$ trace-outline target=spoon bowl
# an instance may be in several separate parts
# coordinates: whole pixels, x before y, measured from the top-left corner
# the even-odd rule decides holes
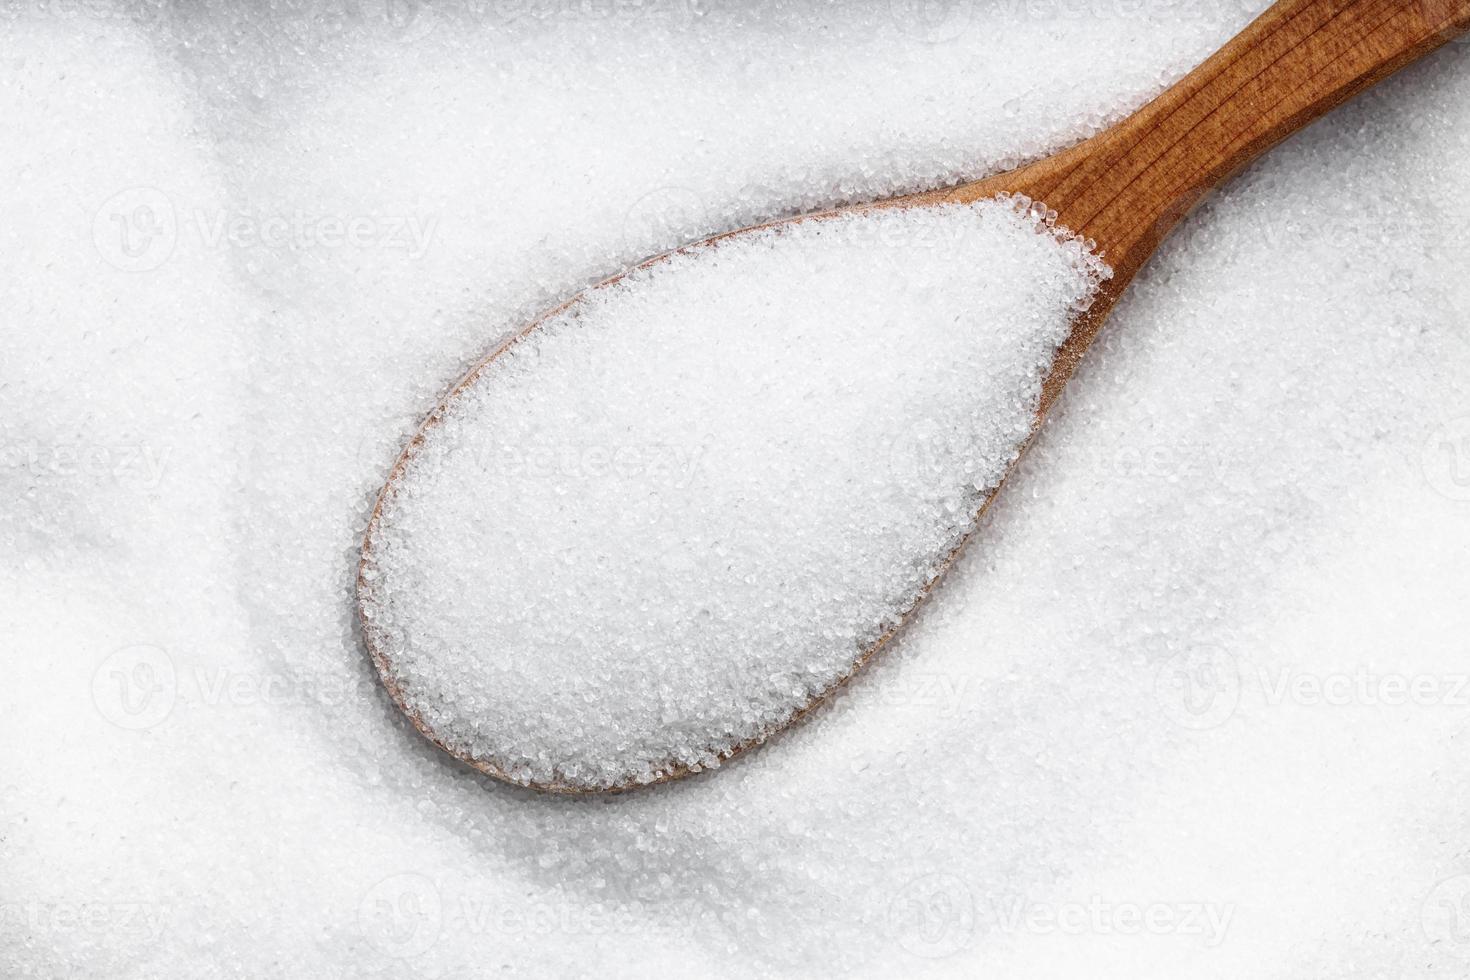
[[[365,536],[358,573],[358,610],[366,646],[386,690],[415,727],[434,744],[482,773],[504,781],[553,793],[615,792],[683,777],[708,766],[670,761],[649,778],[598,788],[559,779],[528,779],[457,748],[405,696],[394,661],[393,645],[374,621],[372,600],[385,506],[399,490],[407,467],[452,406],[501,358],[551,320],[627,277],[682,255],[776,228],[883,209],[938,208],[1009,196],[1046,221],[1088,241],[1113,270],[1088,308],[1075,317],[1045,376],[1027,442],[1031,440],[1120,297],[1166,236],[1206,195],[1273,146],[1363,90],[1470,29],[1470,0],[1281,0],[1193,72],[1123,122],[1066,151],[1003,174],[949,188],[791,218],[726,233],[650,259],[547,312],[475,365],[428,417],[395,464],[377,500]],[[912,608],[861,652],[842,676],[793,711],[781,726],[718,751],[717,761],[731,759],[805,717],[876,655],[912,615]],[[973,523],[920,589],[915,601],[927,595],[959,554],[977,524]],[[979,504],[977,519],[995,498],[998,482]]]

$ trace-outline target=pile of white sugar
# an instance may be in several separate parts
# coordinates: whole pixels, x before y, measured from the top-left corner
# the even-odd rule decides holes
[[[1087,306],[1106,268],[1078,239],[1047,225],[1044,209],[1018,197],[928,209],[881,209],[783,225],[681,251],[592,292],[497,355],[449,398],[392,484],[367,544],[362,606],[368,634],[408,708],[447,747],[518,782],[595,789],[651,782],[677,769],[715,766],[739,746],[764,737],[844,677],[915,601],[958,543],[1032,431],[1042,382],[1076,313]]]
[[[0,976],[81,980],[652,977],[1177,980],[1463,980],[1470,970],[1467,644],[1470,626],[1470,44],[1452,45],[1288,141],[1204,203],[1131,286],[956,563],[890,646],[799,725],[715,771],[620,795],[553,797],[486,778],[429,745],[385,694],[355,625],[353,584],[376,492],[429,409],[492,348],[546,309],[645,257],[727,229],[991,174],[1087,138],[1208,56],[1266,3],[704,0],[175,3],[39,0],[0,9],[0,923]]]

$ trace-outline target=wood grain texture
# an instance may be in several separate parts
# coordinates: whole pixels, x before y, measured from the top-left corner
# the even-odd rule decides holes
[[[1166,236],[1206,195],[1277,144],[1367,88],[1470,29],[1470,0],[1281,0],[1194,71],[1127,120],[1072,150],[1015,171],[921,198],[925,201],[971,201],[1003,192],[1026,194],[1058,213],[1058,223],[1095,242],[1115,272],[1093,309],[1078,323],[1045,387],[1040,411],[1048,411],[1113,306]]]
[[[1022,194],[1056,212],[1057,224],[1093,241],[1115,271],[1090,310],[1076,321],[1043,386],[1032,438],[1121,295],[1166,236],[1204,196],[1276,144],[1383,78],[1470,30],[1470,0],[1281,0],[1197,69],[1125,121],[1071,149],[1010,172],[960,186],[757,225],[757,229],[829,218],[849,210],[965,203],[1002,194]],[[428,740],[476,771],[521,786],[491,763],[457,755],[406,703],[385,651],[387,645],[361,611],[368,588],[362,571],[370,565],[384,502],[392,496],[411,455],[441,418],[444,407],[481,376],[487,366],[550,318],[581,299],[577,296],[536,320],[477,364],[449,392],[403,451],[378,497],[365,535],[357,584],[359,617],[367,650],[390,697]],[[859,670],[903,627],[901,623],[860,655],[840,683],[797,711],[785,727],[798,723]],[[961,541],[920,595],[926,597],[966,544]],[[529,787],[555,793],[586,793],[581,787],[555,782]],[[670,764],[658,783],[690,775],[686,767]],[[686,247],[697,249],[756,229],[740,229]],[[725,760],[756,746],[775,732],[721,754]],[[662,261],[670,253],[647,260],[640,268]],[[979,511],[982,515],[996,496],[992,492]]]

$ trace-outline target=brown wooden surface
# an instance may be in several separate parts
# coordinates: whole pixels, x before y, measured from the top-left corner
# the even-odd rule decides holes
[[[1206,62],[1130,118],[1078,146],[1014,171],[949,189],[893,199],[859,207],[908,207],[970,202],[1003,193],[1024,194],[1056,212],[1058,224],[1094,241],[1115,272],[1090,311],[1078,320],[1045,383],[1036,422],[1038,427],[1120,296],[1163,239],[1207,193],[1282,140],[1371,85],[1470,29],[1470,0],[1281,0]],[[358,581],[359,611],[367,588],[360,569],[370,564],[383,502],[393,491],[411,453],[439,419],[442,402],[400,457],[378,498],[365,538]],[[366,645],[387,691],[420,732],[441,749],[451,751],[405,703],[371,625],[361,617]],[[473,382],[488,364],[553,314],[578,300],[574,298],[539,319],[475,366],[446,396],[446,403]],[[843,684],[895,634],[894,629],[858,658]],[[492,763],[456,756],[478,771],[510,782]],[[532,787],[562,793],[584,792],[577,787],[556,783]],[[794,724],[822,702],[820,698],[800,709],[787,725]],[[661,782],[687,775],[687,769],[672,765]],[[724,753],[726,759],[760,743],[764,737]],[[826,212],[787,220],[819,220],[842,212]],[[743,232],[737,231],[689,247],[700,247]],[[947,569],[959,552],[958,547],[943,565]]]

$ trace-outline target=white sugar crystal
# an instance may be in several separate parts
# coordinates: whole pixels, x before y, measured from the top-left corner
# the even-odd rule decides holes
[[[410,709],[455,752],[532,783],[604,788],[647,782],[681,767],[712,765],[744,743],[762,738],[840,680],[914,602],[968,528],[1032,430],[1042,382],[1076,312],[1086,306],[1106,268],[1076,241],[1051,231],[1026,200],[1006,198],[968,206],[863,212],[785,225],[679,253],[590,293],[496,357],[450,400],[412,452],[371,536],[364,612],[373,637]]]
[[[1470,44],[1456,44],[1294,138],[1205,203],[1130,289],[963,555],[894,646],[798,727],[711,773],[606,799],[551,798],[485,779],[432,748],[386,699],[354,629],[352,582],[372,498],[427,407],[490,348],[538,312],[647,255],[754,221],[987,175],[1087,137],[1202,60],[1264,2],[872,2],[513,0],[196,3],[16,0],[0,17],[0,663],[0,977],[199,977],[724,977],[1391,978],[1461,980],[1469,973],[1465,658],[1470,537]],[[1343,705],[1299,693],[1363,673],[1381,679]],[[1397,678],[1430,692],[1415,704],[1374,701]],[[319,233],[364,218],[378,235],[354,244]],[[1105,931],[1151,909],[1158,927]],[[254,242],[245,232],[271,221],[285,239]]]

